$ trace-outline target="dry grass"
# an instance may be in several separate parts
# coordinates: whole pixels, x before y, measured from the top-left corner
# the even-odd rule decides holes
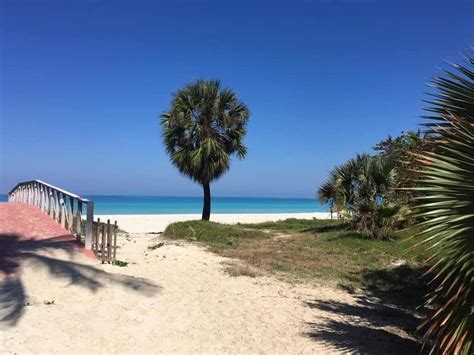
[[[232,261],[234,262],[228,262],[224,263],[225,267],[224,271],[231,276],[236,277],[241,276],[245,276],[249,277],[254,278],[258,276],[262,276],[265,274],[259,269],[251,266],[245,263],[236,261]]]
[[[213,252],[228,257],[240,260],[253,270],[260,270],[293,281],[321,281],[353,287],[363,287],[363,275],[369,272],[393,268],[393,265],[402,264],[415,267],[418,261],[416,255],[407,251],[414,241],[402,242],[406,234],[395,234],[391,241],[373,240],[359,233],[349,230],[335,221],[307,220],[286,220],[284,221],[259,224],[225,225],[210,222],[194,221],[176,223],[169,226],[164,233],[165,237],[176,239],[186,239],[204,244]],[[240,267],[233,267],[231,273],[236,274],[255,274]]]

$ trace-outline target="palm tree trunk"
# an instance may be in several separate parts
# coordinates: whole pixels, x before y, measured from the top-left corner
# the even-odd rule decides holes
[[[210,218],[211,206],[211,201],[210,186],[209,182],[204,182],[206,183],[203,183],[204,196],[203,207],[202,216],[202,220],[206,220],[207,222]]]

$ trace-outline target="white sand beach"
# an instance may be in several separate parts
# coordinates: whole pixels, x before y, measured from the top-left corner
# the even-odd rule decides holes
[[[201,214],[156,214],[154,215],[95,215],[103,221],[109,220],[117,222],[121,229],[131,233],[156,233],[164,231],[168,224],[180,221],[193,220],[197,220],[201,218]],[[306,219],[328,219],[332,216],[327,212],[313,212],[311,213],[266,213],[244,214],[211,214],[211,221],[228,224],[243,223],[258,223],[272,221],[284,220],[289,218]]]
[[[343,291],[330,288],[288,284],[269,276],[256,277],[230,277],[225,271],[225,263],[230,260],[211,253],[196,245],[164,241],[166,245],[155,250],[148,250],[148,246],[162,239],[151,234],[132,234],[125,237],[122,233],[118,258],[129,261],[127,268],[102,264],[79,253],[71,255],[61,250],[46,250],[33,257],[21,261],[21,275],[12,283],[13,291],[22,293],[25,298],[21,304],[7,304],[0,313],[19,307],[14,317],[0,324],[0,354],[33,353],[221,353],[327,353],[338,352],[338,348],[330,347],[323,338],[319,340],[312,335],[321,324],[323,330],[327,321],[342,318],[335,313],[309,306],[306,302],[338,300],[352,305],[355,301],[354,297]],[[45,261],[38,255],[44,255],[49,258]]]

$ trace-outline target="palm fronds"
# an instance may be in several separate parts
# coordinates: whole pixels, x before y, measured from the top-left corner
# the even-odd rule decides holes
[[[422,221],[417,225],[422,231],[419,235],[422,239],[421,243],[429,257],[432,267],[428,270],[434,290],[428,297],[427,304],[433,310],[421,327],[425,332],[425,340],[431,343],[433,351],[469,355],[474,351],[474,169],[474,84],[473,59],[468,59],[468,67],[453,65],[454,72],[446,71],[445,77],[435,79],[432,84],[438,91],[433,95],[434,99],[430,101],[431,105],[428,125],[432,138],[431,143],[436,145],[436,149],[423,152],[418,156],[422,169],[414,191],[418,194],[414,208],[415,216]]]
[[[397,172],[393,162],[383,157],[362,154],[334,168],[330,175],[330,179],[318,189],[318,199],[324,203],[328,203],[337,211],[348,211],[356,228],[377,238],[383,238],[387,237],[390,226],[397,211],[398,207],[390,203],[392,194],[397,181]]]

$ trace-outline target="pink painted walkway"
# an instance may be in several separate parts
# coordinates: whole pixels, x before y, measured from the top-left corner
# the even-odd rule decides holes
[[[75,242],[75,238],[67,231],[37,207],[29,204],[14,202],[10,202],[8,203],[0,203],[0,235],[10,234],[14,234],[20,237],[29,239],[33,238],[37,240],[55,238],[60,237],[64,240],[70,239]]]
[[[76,241],[75,237],[62,227],[36,206],[23,203],[11,202],[6,203],[0,203],[0,278],[13,272],[9,265],[15,264],[14,259],[19,258],[25,255],[33,249],[64,249],[71,253],[78,252],[82,252],[90,257],[94,257],[93,253],[88,250],[84,250]]]

